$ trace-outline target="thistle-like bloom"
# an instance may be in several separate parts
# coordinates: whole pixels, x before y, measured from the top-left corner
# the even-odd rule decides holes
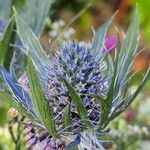
[[[53,112],[58,116],[59,113],[62,112],[59,116],[57,121],[59,122],[60,118],[63,117],[63,109],[69,104],[67,103],[71,103],[72,126],[76,128],[80,126],[80,118],[77,112],[77,109],[69,95],[69,93],[65,86],[61,80],[61,76],[62,77],[75,87],[76,90],[81,96],[83,103],[87,110],[89,119],[93,123],[91,124],[96,124],[98,122],[99,118],[98,119],[99,113],[99,107],[94,101],[91,97],[87,96],[89,94],[97,94],[106,95],[107,89],[107,80],[104,76],[104,74],[105,64],[101,64],[97,61],[95,60],[95,56],[92,54],[91,49],[89,45],[85,43],[70,42],[66,42],[59,47],[57,51],[58,54],[52,59],[51,68],[47,68],[46,74],[43,77],[42,82],[44,93],[45,93],[47,97],[52,103]]]

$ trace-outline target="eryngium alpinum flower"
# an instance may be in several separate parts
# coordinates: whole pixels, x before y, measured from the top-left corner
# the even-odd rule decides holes
[[[66,80],[72,85],[73,85],[76,90],[81,96],[82,101],[87,111],[90,122],[94,125],[98,124],[99,119],[98,115],[99,116],[100,109],[99,107],[94,101],[91,97],[87,96],[89,94],[96,94],[100,93],[101,95],[105,95],[107,91],[107,79],[103,76],[104,72],[105,66],[103,63],[101,64],[97,61],[96,61],[94,56],[91,52],[91,48],[86,43],[68,42],[60,46],[57,51],[58,55],[52,59],[51,68],[47,68],[47,70],[45,76],[43,76],[42,80],[43,90],[46,95],[47,99],[50,99],[51,102],[54,115],[57,116],[55,122],[59,124],[61,121],[63,117],[63,111],[66,106],[67,106],[69,102],[71,105],[71,119],[73,130],[75,133],[77,130],[81,130],[82,126],[82,123],[79,116],[77,112],[77,109],[71,98],[67,89],[61,80],[61,76],[62,77]]]
[[[48,57],[40,45],[34,34],[25,23],[21,17],[15,12],[15,17],[18,33],[25,49],[27,49],[28,55],[27,75],[21,78],[18,82],[13,80],[7,71],[0,66],[0,75],[4,82],[3,87],[6,91],[0,91],[0,98],[10,103],[14,107],[23,115],[24,115],[31,120],[24,121],[25,127],[24,135],[27,142],[27,148],[37,150],[60,150],[76,148],[82,150],[103,150],[102,144],[98,137],[107,131],[106,128],[109,122],[115,118],[126,109],[129,105],[136,97],[143,87],[150,76],[149,69],[146,73],[142,81],[134,93],[130,93],[128,86],[134,74],[131,74],[131,68],[137,49],[138,24],[137,9],[124,39],[123,40],[120,50],[116,50],[116,56],[113,58],[107,53],[116,47],[116,40],[111,37],[106,39],[105,34],[114,16],[98,29],[97,33],[94,35],[92,43],[69,41],[64,43],[59,46],[55,54]],[[13,97],[9,94],[12,93]],[[33,66],[30,60],[32,60]],[[34,64],[35,70],[33,67]]]

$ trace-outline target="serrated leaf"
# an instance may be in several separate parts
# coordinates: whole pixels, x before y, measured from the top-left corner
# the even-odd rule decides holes
[[[0,42],[0,60],[4,67],[8,70],[9,70],[9,68],[12,56],[13,56],[13,51],[11,47],[10,48],[10,44],[13,44],[15,38],[14,37],[14,31],[13,33],[14,25],[14,19],[12,18],[9,22],[3,34],[2,40]]]
[[[85,108],[81,98],[80,97],[73,86],[64,79],[62,79],[69,92],[70,96],[72,99],[72,100],[76,106],[77,110],[78,113],[81,118],[82,121],[89,127],[90,127],[90,124],[88,120],[89,120],[87,114],[86,108]]]
[[[94,52],[96,59],[97,60],[99,60],[102,56],[103,50],[103,46],[106,36],[107,31],[114,18],[116,14],[114,14],[108,21],[98,28],[98,29],[93,39],[92,44],[92,48]]]
[[[45,70],[45,66],[47,66],[48,60],[48,58],[45,52],[39,42],[37,38],[30,28],[29,28],[21,17],[16,11],[15,9],[14,12],[14,16],[16,21],[17,29],[18,33],[24,48],[26,53],[30,53],[29,54],[31,57],[35,65],[35,66],[39,71],[44,72]]]
[[[33,104],[38,117],[45,127],[50,134],[51,135],[54,137],[58,138],[58,135],[56,129],[55,124],[51,110],[49,103],[45,97],[45,96],[41,88],[41,86],[39,82],[39,80],[36,73],[33,68],[31,60],[28,58],[27,70],[27,74],[29,79],[29,83],[31,91],[32,99]]]

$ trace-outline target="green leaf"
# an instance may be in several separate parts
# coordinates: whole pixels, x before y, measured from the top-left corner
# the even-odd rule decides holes
[[[62,123],[64,126],[64,128],[67,128],[67,131],[70,131],[71,127],[69,127],[71,123],[70,114],[71,110],[70,106],[70,102],[66,107],[66,108],[62,122]]]
[[[100,111],[100,115],[99,118],[100,122],[99,126],[102,127],[102,126],[106,120],[107,120],[108,116],[111,106],[109,103],[108,99],[106,97],[99,95],[93,94],[89,94],[89,96],[93,97],[97,102],[99,104],[101,112]]]
[[[89,127],[90,127],[90,124],[88,120],[89,120],[87,114],[86,108],[85,108],[81,98],[80,97],[73,86],[64,79],[62,79],[69,92],[70,96],[72,99],[72,100],[76,106],[77,107],[77,111],[79,115],[81,118],[81,119],[85,124],[86,125]]]
[[[12,18],[9,22],[5,30],[1,41],[0,42],[0,60],[4,67],[8,70],[9,70],[9,68],[12,56],[13,56],[13,51],[11,47],[10,46],[11,43],[12,45],[15,39],[14,35],[15,36],[13,29],[14,29],[14,20],[12,16]]]
[[[109,89],[107,93],[107,97],[106,97],[105,101],[102,101],[101,105],[102,113],[101,111],[101,116],[100,127],[102,127],[104,125],[108,118],[110,111],[112,107],[112,102],[114,97],[114,93],[116,89],[115,88],[115,84],[117,75],[117,71],[118,57],[117,57],[115,62],[114,63],[114,67],[113,74],[111,78],[111,83],[109,87]]]
[[[31,60],[28,58],[27,70],[27,74],[29,79],[29,84],[30,86],[32,99],[34,107],[38,117],[45,127],[50,134],[54,137],[58,138],[57,132],[56,129],[55,124],[52,113],[50,107],[49,103],[45,97],[40,86],[39,80],[36,73],[33,68]]]
[[[7,92],[6,91],[4,92],[5,91],[0,91],[0,99],[1,99],[11,107],[13,107],[17,110],[18,110],[19,113],[25,116],[30,119],[34,122],[37,122],[36,117],[32,115],[31,115],[30,111],[29,114],[27,110],[21,103],[17,103],[17,102],[13,100],[12,96]]]
[[[98,29],[93,39],[92,44],[92,48],[95,53],[96,59],[99,60],[101,58],[103,50],[103,46],[105,39],[106,34],[108,29],[114,18],[116,14],[116,12],[108,21],[98,28]]]
[[[92,94],[86,94],[86,96],[89,96],[101,101],[101,100],[104,101],[105,101],[105,99],[106,97],[102,95]]]
[[[106,97],[100,95],[92,94],[88,94],[88,96],[93,97],[102,108],[101,109],[102,112],[104,108],[104,106],[108,107],[109,105],[107,101],[106,102]]]
[[[18,33],[25,50],[25,51],[27,54],[28,52],[31,57],[35,65],[35,66],[39,71],[44,72],[45,70],[45,66],[47,66],[48,58],[45,52],[39,42],[37,38],[30,28],[29,28],[21,17],[16,11],[14,8],[14,14],[16,22],[17,28]]]

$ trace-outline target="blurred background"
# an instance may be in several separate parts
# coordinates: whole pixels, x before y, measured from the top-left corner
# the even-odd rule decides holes
[[[0,40],[7,25],[12,15],[12,5],[19,11],[36,34],[40,36],[40,41],[45,50],[48,51],[52,41],[54,49],[58,42],[68,39],[74,39],[82,41],[91,41],[92,37],[92,29],[96,29],[118,10],[119,10],[113,23],[109,31],[108,35],[117,36],[117,32],[125,32],[130,22],[130,17],[135,7],[137,2],[139,6],[139,17],[140,23],[139,40],[138,51],[144,49],[137,57],[133,66],[134,71],[141,69],[141,73],[137,74],[132,84],[133,85],[131,90],[134,90],[139,80],[141,75],[147,68],[149,64],[150,58],[150,18],[149,20],[150,0],[70,0],[55,0],[50,9],[47,10],[47,15],[41,19],[42,24],[42,28],[36,28],[38,24],[32,24],[33,20],[40,17],[36,14],[40,13],[40,9],[35,14],[36,7],[34,7],[35,0],[16,0],[12,1],[8,0],[0,0]],[[111,131],[104,139],[108,139],[114,142],[112,149],[117,150],[146,150],[150,149],[150,92],[149,94],[150,87],[150,83],[147,84],[141,95],[139,95],[137,99],[126,112],[110,124]],[[5,150],[24,149],[24,141],[21,134],[22,128],[18,124],[12,129],[11,123],[12,124],[10,115],[7,115],[8,110],[8,106],[4,102],[0,100],[0,150]],[[7,61],[3,60],[3,62],[8,70],[10,70],[11,66],[10,62],[14,56],[13,52],[6,52]],[[12,131],[14,132],[14,137],[19,136],[19,143],[20,145],[17,149],[15,141],[13,138]],[[23,57],[21,54],[17,57]],[[0,59],[1,57],[1,53],[0,51]],[[18,131],[20,131],[18,136]],[[16,42],[19,43],[19,40]]]

